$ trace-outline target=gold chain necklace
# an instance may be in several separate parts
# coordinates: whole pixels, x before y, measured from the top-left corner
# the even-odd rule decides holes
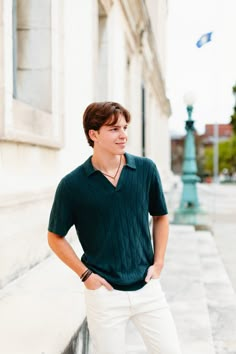
[[[106,176],[114,180],[115,180],[119,171],[121,165],[122,159],[122,154],[120,157],[119,165],[114,176],[108,175],[110,174],[104,173],[104,172],[100,170],[101,173]]]

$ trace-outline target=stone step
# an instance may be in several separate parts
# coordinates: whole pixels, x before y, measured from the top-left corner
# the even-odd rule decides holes
[[[174,318],[183,354],[215,354],[214,343],[213,343],[211,323],[209,316],[208,306],[203,278],[201,261],[199,253],[199,247],[198,234],[192,226],[183,226],[171,225],[170,230],[170,234],[166,257],[166,263],[162,275],[161,282],[164,290]]]
[[[197,232],[199,252],[201,265],[201,278],[204,285],[208,310],[212,331],[213,340],[216,354],[221,354],[236,353],[236,295],[222,260],[220,256],[213,237],[209,232]]]
[[[85,310],[83,294],[83,286],[77,276],[59,260],[56,256],[52,256],[43,262],[29,271],[25,275],[10,283],[0,291],[0,353],[9,354],[55,354],[64,353],[70,342],[85,318]]]

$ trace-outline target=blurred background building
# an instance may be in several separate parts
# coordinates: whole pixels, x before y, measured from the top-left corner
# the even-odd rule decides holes
[[[218,124],[218,142],[221,142],[229,140],[233,135],[233,131],[232,126],[231,124]],[[214,124],[206,124],[205,127],[205,131],[203,135],[202,136],[202,141],[203,145],[210,146],[208,145],[213,145],[214,141],[214,134],[215,136],[214,129]]]
[[[207,181],[211,181],[211,178],[213,174],[213,150],[215,142],[218,145],[220,150],[219,163],[220,168],[219,173],[221,174],[224,169],[228,167],[227,158],[229,159],[229,154],[234,156],[233,146],[230,150],[231,141],[233,137],[233,128],[231,124],[217,124],[217,137],[215,131],[216,128],[214,124],[206,124],[204,133],[200,134],[195,130],[195,138],[197,153],[198,173],[201,178],[207,177]],[[172,134],[171,139],[171,168],[174,174],[180,175],[182,171],[183,156],[185,136],[181,134]],[[235,164],[230,160],[231,167],[234,168]],[[229,147],[226,147],[223,151],[224,143],[229,145]]]
[[[168,129],[168,118],[170,114],[170,106],[165,89],[165,64],[166,24],[168,12],[168,0],[162,0],[78,0],[65,1],[61,0],[0,0],[0,197],[0,286],[3,292],[13,281],[19,284],[35,266],[43,262],[51,255],[46,239],[48,216],[56,186],[61,177],[84,161],[92,152],[86,141],[82,127],[82,115],[87,105],[93,101],[115,100],[128,108],[132,115],[132,123],[129,129],[129,141],[127,150],[131,153],[151,157],[158,165],[166,194],[171,189],[172,175],[170,165],[170,141]]]

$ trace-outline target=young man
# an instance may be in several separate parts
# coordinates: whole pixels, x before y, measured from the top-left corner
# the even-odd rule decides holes
[[[125,354],[125,336],[127,321],[131,319],[141,334],[150,353],[154,354],[181,354],[173,320],[160,285],[159,278],[163,267],[168,235],[168,222],[167,209],[157,168],[150,159],[134,156],[125,152],[127,137],[127,130],[130,119],[130,113],[119,104],[114,102],[91,103],[84,112],[83,120],[84,130],[89,144],[93,149],[93,155],[80,166],[63,178],[58,186],[50,216],[48,237],[49,245],[62,261],[78,274],[84,285],[88,324],[95,354]],[[74,224],[84,253],[80,260],[64,237]],[[149,213],[153,218],[153,247],[149,228]]]

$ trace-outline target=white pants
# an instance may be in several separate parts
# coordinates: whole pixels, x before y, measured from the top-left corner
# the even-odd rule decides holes
[[[175,327],[173,319],[160,284],[159,279],[151,279],[149,283],[142,288],[136,291],[121,291],[115,290],[109,291],[103,286],[96,290],[91,290],[85,289],[85,298],[87,310],[87,315],[88,325],[94,350],[94,354],[125,354],[125,334],[128,321],[132,320],[140,333],[150,354],[181,354]]]

